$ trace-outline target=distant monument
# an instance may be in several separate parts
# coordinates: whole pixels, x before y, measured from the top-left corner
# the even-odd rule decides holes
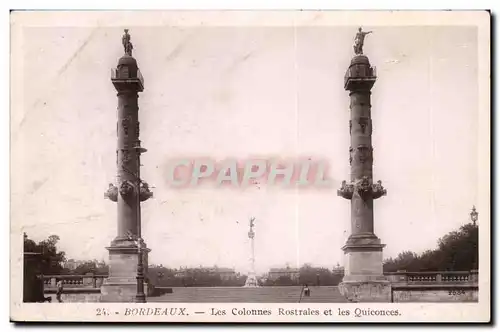
[[[338,286],[340,291],[349,301],[358,302],[391,302],[391,284],[383,274],[383,260],[382,251],[385,246],[374,233],[374,218],[373,201],[387,194],[380,181],[373,183],[373,158],[372,135],[371,102],[371,90],[376,80],[375,68],[371,67],[368,57],[363,54],[364,37],[370,32],[364,32],[359,28],[355,38],[354,47],[354,55],[345,76],[345,89],[349,91],[350,101],[350,115],[349,128],[351,145],[349,149],[351,171],[350,182],[343,181],[341,187],[338,191],[338,195],[351,201],[351,233],[343,249],[346,259],[343,282]]]
[[[249,233],[248,231],[248,236],[251,242],[251,268],[245,283],[244,287],[259,287],[255,271],[255,260],[254,245],[254,241],[255,233],[253,229],[255,225],[254,223],[255,219],[256,218],[252,217],[249,224],[250,228]]]
[[[126,28],[122,40],[124,55],[119,59],[117,69],[113,68],[111,80],[117,92],[118,99],[117,140],[116,162],[117,168],[117,183],[110,183],[104,196],[117,204],[117,236],[108,248],[110,260],[109,266],[109,276],[104,282],[101,288],[101,302],[135,302],[141,285],[140,278],[147,273],[147,257],[150,250],[142,241],[141,234],[141,216],[140,203],[153,196],[148,186],[140,177],[140,155],[148,150],[141,147],[139,136],[138,93],[144,90],[144,82],[136,61],[132,56],[132,45]]]

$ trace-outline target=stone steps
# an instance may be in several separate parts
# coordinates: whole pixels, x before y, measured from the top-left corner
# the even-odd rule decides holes
[[[212,287],[172,287],[173,293],[166,294],[156,297],[149,297],[147,302],[166,302],[189,303],[203,302],[208,303],[212,302],[221,303],[297,303],[300,302],[304,303],[333,303],[346,302],[346,300],[340,293],[337,287],[332,286],[318,287],[310,287],[311,293],[310,297],[301,296],[302,287],[292,286],[287,287],[262,287],[258,288]]]

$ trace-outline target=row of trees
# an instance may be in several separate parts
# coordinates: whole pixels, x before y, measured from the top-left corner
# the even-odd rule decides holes
[[[233,286],[235,287],[244,286],[247,276],[238,274],[236,274],[231,278],[223,278],[220,274],[211,272],[206,269],[200,268],[189,269],[182,273],[182,277],[178,275],[179,270],[172,269],[161,266],[148,266],[148,278],[154,285],[164,287],[207,287],[211,286],[215,287],[220,286]]]
[[[437,248],[433,250],[428,250],[420,254],[409,251],[405,251],[401,253],[395,258],[387,259],[384,263],[384,272],[395,272],[399,270],[405,270],[411,272],[436,271],[469,271],[478,267],[478,225],[471,223],[462,226],[456,231],[451,232],[439,239]]]
[[[262,285],[267,286],[291,286],[302,285],[306,284],[312,286],[312,285],[331,286],[335,286],[339,284],[342,280],[343,274],[338,271],[333,271],[323,267],[314,267],[309,264],[305,264],[298,270],[298,278],[296,277],[292,278],[291,275],[283,275],[275,279],[268,278],[262,281]]]
[[[66,255],[64,251],[58,250],[57,245],[60,239],[58,235],[50,235],[47,239],[37,243],[31,239],[30,240],[26,234],[24,236],[24,253],[35,253],[39,254],[37,261],[37,267],[40,273],[44,275],[55,275],[66,274],[83,275],[90,272],[97,274],[107,274],[109,270],[108,266],[104,265],[105,266],[100,265],[96,260],[83,262],[74,269],[64,268],[64,262],[66,262]]]
[[[478,268],[478,226],[470,223],[460,227],[457,231],[453,231],[439,239],[437,248],[419,254],[409,251],[404,251],[396,257],[385,260],[383,268],[385,272],[394,272],[401,270],[416,272],[429,271],[466,271]],[[66,260],[65,252],[57,249],[58,235],[51,235],[45,240],[36,243],[25,235],[24,242],[24,252],[39,252],[39,272],[45,275],[66,274],[75,274],[79,275],[91,272],[98,274],[108,274],[108,266],[102,266],[96,261],[85,262],[72,270],[64,269],[63,264]],[[181,277],[175,274],[179,271],[161,266],[150,266],[148,277],[153,284],[166,287],[187,286],[243,286],[247,276],[237,274],[234,278],[226,279],[205,269],[191,269]],[[336,271],[320,267],[316,267],[306,264],[299,269],[299,277],[293,279],[289,276],[282,276],[274,280],[268,279],[262,280],[262,285],[272,286],[301,285],[305,284],[312,285],[337,285],[341,280],[343,276]]]
[[[28,238],[28,237],[25,233],[24,238],[24,253],[36,253],[41,254],[37,260],[38,264],[38,269],[41,274],[47,275],[58,274],[62,274],[63,270],[62,264],[65,260],[65,252],[58,250],[56,245],[60,239],[58,235],[52,235],[48,237],[49,238],[38,243]]]
[[[65,273],[63,274],[84,275],[88,273],[93,273],[97,275],[107,275],[109,272],[109,266],[105,264],[100,264],[95,260],[91,260],[80,263],[76,268],[71,270],[67,268],[63,269]]]

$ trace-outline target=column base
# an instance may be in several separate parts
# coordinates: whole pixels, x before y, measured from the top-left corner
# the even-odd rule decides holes
[[[114,240],[108,248],[110,261],[109,266],[109,276],[104,281],[101,287],[101,302],[122,302],[129,303],[136,302],[137,288],[137,271],[139,259],[139,254],[135,244],[130,244],[125,241],[118,241]],[[148,254],[150,249],[142,249],[143,267],[143,274],[145,278],[144,285],[144,292],[146,296],[151,295],[153,291],[153,286],[147,281],[148,269]]]
[[[258,283],[258,281],[255,274],[254,273],[250,273],[247,278],[244,286],[242,287],[254,287],[252,288],[260,287]]]
[[[117,303],[136,303],[137,287],[137,281],[127,280],[120,280],[108,278],[106,279],[101,287],[101,295],[100,302]],[[144,292],[147,298],[149,285],[146,283],[144,283]]]
[[[339,285],[339,290],[342,295],[346,297],[348,301],[355,302],[391,302],[391,282],[383,275],[383,258],[382,251],[385,246],[376,235],[370,233],[365,234],[357,234],[350,237],[345,245],[342,249],[345,254],[345,265],[343,281]]]
[[[384,303],[391,302],[391,296],[392,290],[390,281],[386,280],[373,280],[371,281],[343,281],[338,285],[340,293],[349,301],[352,302],[371,302]]]

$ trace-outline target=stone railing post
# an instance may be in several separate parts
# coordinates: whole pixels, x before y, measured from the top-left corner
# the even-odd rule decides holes
[[[56,277],[51,277],[50,280],[50,286],[52,287],[56,287],[57,285]]]
[[[469,274],[469,282],[472,283],[477,284],[478,282],[478,270],[471,270]]]
[[[97,288],[97,277],[94,275],[93,274],[92,281],[92,286],[93,288]]]
[[[408,283],[408,274],[406,270],[397,270],[398,273],[402,273],[399,276],[399,281],[404,283]]]
[[[436,283],[438,283],[438,284],[442,282],[442,274],[440,273],[439,272],[436,276]]]

